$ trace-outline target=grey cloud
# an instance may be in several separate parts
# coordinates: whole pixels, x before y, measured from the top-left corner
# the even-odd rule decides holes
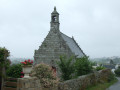
[[[12,55],[16,57],[33,57],[34,53],[34,50],[38,48],[48,33],[50,29],[50,16],[54,6],[55,4],[57,7],[57,9],[60,14],[60,30],[64,33],[70,36],[73,36],[85,53],[91,57],[115,56],[119,56],[120,51],[120,34],[119,36],[120,30],[120,1],[118,0],[43,0],[28,0],[1,0],[0,3],[0,13],[1,11],[0,18],[0,46],[4,46],[10,50]]]

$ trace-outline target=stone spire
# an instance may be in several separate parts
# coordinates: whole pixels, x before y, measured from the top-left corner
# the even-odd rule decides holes
[[[54,11],[56,11],[56,6],[54,6]]]
[[[54,8],[54,12],[53,10],[52,14],[59,14],[56,9],[56,5]]]

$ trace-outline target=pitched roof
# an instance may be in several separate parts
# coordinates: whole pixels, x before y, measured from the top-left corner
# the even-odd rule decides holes
[[[103,67],[110,69],[115,69],[115,65],[103,65]]]
[[[73,38],[69,37],[66,35],[60,32],[61,35],[64,40],[65,42],[66,40],[66,43],[74,54],[78,57],[82,57],[85,56],[85,55],[79,46]]]

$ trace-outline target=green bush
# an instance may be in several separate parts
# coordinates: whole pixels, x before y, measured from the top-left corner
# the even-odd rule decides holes
[[[61,60],[57,62],[58,65],[61,72],[61,77],[63,80],[67,80],[78,77],[79,76],[87,74],[91,72],[92,70],[92,64],[88,59],[88,57],[76,58],[71,58],[67,59],[65,56],[61,56],[60,59]]]
[[[10,54],[10,52],[5,48],[1,48],[0,46],[0,66],[5,66],[7,58]]]
[[[120,67],[117,67],[119,68],[114,71],[117,77],[118,75],[120,78]]]
[[[97,71],[105,69],[105,67],[99,66],[97,67],[96,68]]]
[[[7,58],[8,56],[9,58],[10,52],[5,48],[0,47],[0,77],[5,77],[6,76],[5,73],[5,68],[6,70],[9,65]]]
[[[38,64],[32,69],[31,76],[35,76],[35,77],[39,78],[40,82],[43,87],[54,87],[52,86],[57,85],[58,81],[58,78],[56,76],[56,74],[55,74],[50,66],[43,63],[39,63],[41,64]]]
[[[75,75],[78,76],[84,75],[90,73],[92,70],[92,65],[90,61],[89,62],[88,57],[84,57],[80,58],[76,58],[75,67]]]
[[[6,73],[8,77],[19,78],[21,77],[22,68],[21,64],[15,64],[11,65],[7,70]]]
[[[108,80],[106,81],[110,82],[114,80],[115,79],[115,75],[111,72],[108,77]]]
[[[62,81],[63,80],[68,80],[72,78],[72,74],[74,71],[74,65],[73,58],[72,57],[68,59],[66,56],[60,56],[60,61],[57,62],[57,64],[59,67],[61,74]]]

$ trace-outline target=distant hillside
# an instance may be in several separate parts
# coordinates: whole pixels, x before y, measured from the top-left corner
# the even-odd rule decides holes
[[[101,63],[109,63],[111,59],[115,64],[120,64],[120,57],[115,56],[113,57],[107,57],[97,58],[93,58],[90,60],[96,62]]]
[[[109,63],[111,59],[115,64],[120,64],[120,57],[115,56],[113,57],[108,57],[96,58],[92,58],[90,59],[91,61],[104,64],[105,63]],[[32,58],[22,58],[10,57],[12,58],[8,58],[11,60],[12,64],[16,64],[24,61],[30,59],[31,60],[35,60]]]
[[[12,58],[8,58],[11,60],[12,64],[17,64],[26,60],[30,59],[31,60],[35,60],[32,58],[22,58],[10,57]]]

